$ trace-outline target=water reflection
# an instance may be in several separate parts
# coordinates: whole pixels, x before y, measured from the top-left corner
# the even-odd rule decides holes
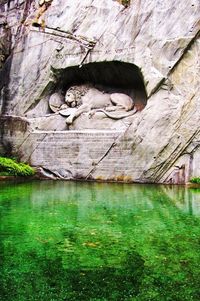
[[[79,209],[83,206],[87,212],[87,206],[90,206],[92,202],[106,203],[111,208],[117,206],[120,211],[120,207],[127,207],[127,210],[134,202],[134,206],[144,210],[147,209],[152,209],[157,206],[155,201],[164,199],[171,202],[179,209],[183,212],[196,215],[200,215],[200,189],[196,188],[189,188],[181,186],[155,185],[114,184],[96,183],[81,183],[45,181],[44,182],[18,183],[13,183],[8,186],[8,183],[0,183],[0,199],[2,202],[2,197],[9,200],[11,196],[20,199],[28,197],[34,205],[40,207],[52,204],[53,206],[57,203],[64,202],[77,201]],[[119,205],[119,200],[121,201]]]
[[[191,215],[195,215],[199,216],[200,214],[200,189],[196,188],[191,188],[176,186],[162,186],[163,191],[170,199],[175,205],[178,208],[182,211]]]
[[[167,186],[143,185],[59,182],[45,182],[15,183],[0,183],[0,295],[1,300],[23,301],[52,300],[58,301],[71,300],[133,300],[137,301],[162,300],[200,300],[199,286],[200,266],[199,246],[200,247],[199,191],[176,186],[171,187]]]

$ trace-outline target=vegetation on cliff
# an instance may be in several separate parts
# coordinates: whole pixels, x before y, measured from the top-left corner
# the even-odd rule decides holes
[[[200,177],[194,177],[190,179],[190,181],[191,183],[200,184]]]
[[[24,163],[19,163],[14,159],[7,158],[3,157],[0,157],[0,175],[18,176],[22,176],[24,177],[28,176],[32,176],[35,174],[35,170],[33,168],[28,165]]]
[[[126,7],[130,5],[130,0],[117,0],[118,2]]]

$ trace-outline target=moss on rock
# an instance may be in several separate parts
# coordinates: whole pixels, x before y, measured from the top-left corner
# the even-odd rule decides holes
[[[3,157],[0,157],[0,175],[20,176],[25,176],[23,177],[32,176],[35,174],[35,170],[30,166],[24,163],[19,163],[14,159],[7,158]]]

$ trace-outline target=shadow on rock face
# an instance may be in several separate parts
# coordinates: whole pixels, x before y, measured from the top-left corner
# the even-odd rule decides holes
[[[89,83],[95,86],[100,89],[103,88],[107,92],[121,92],[126,91],[130,95],[132,90],[138,90],[142,96],[142,101],[145,106],[146,102],[146,94],[142,75],[138,67],[133,64],[116,61],[107,62],[93,63],[86,64],[79,68],[79,66],[70,67],[65,69],[59,70],[52,70],[57,80],[57,84],[61,89],[66,90],[71,86],[77,84],[82,84]]]

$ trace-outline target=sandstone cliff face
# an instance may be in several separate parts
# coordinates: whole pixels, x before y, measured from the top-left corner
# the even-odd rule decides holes
[[[0,4],[1,67],[0,72],[1,147],[1,151],[11,152],[40,169],[48,176],[67,179],[84,179],[172,183],[184,183],[194,176],[200,176],[200,91],[199,87],[200,81],[200,4],[199,0],[188,1],[174,0],[162,1],[133,0],[127,7],[114,0],[73,0],[57,0],[49,1],[47,7],[41,6],[35,0],[19,1],[15,0]],[[140,110],[131,118],[120,124],[111,125],[106,119],[101,123],[90,121],[84,114],[70,128],[66,127],[64,116],[49,114],[48,101],[51,94],[56,91],[65,90],[73,84],[89,83],[109,88],[118,88],[134,96]]]

